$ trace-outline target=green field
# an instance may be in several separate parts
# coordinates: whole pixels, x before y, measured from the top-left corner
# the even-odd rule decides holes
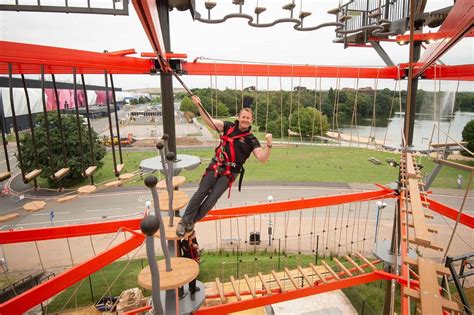
[[[385,160],[389,157],[399,161],[399,154],[371,150],[359,148],[349,148],[330,146],[300,146],[298,147],[274,147],[269,161],[264,164],[259,163],[254,157],[250,157],[245,166],[246,170],[244,184],[252,182],[295,183],[303,182],[307,183],[316,182],[347,183],[374,183],[385,184],[397,180],[398,169],[388,165]],[[198,169],[191,171],[184,170],[181,175],[185,176],[190,183],[197,183],[200,179],[208,162],[213,154],[213,148],[202,148],[198,149],[178,149],[178,153],[199,156],[204,162]],[[433,185],[437,188],[457,188],[456,181],[458,175],[462,173],[466,185],[469,173],[444,166]],[[123,155],[126,166],[124,172],[137,171],[141,160],[157,155],[155,152],[133,152],[125,151]],[[113,178],[112,157],[110,153],[106,155],[104,167],[96,172],[95,181],[99,183]],[[430,172],[436,165],[426,157],[422,157],[420,162],[424,167],[423,172]],[[368,157],[374,157],[381,161],[383,165],[376,165],[368,161]],[[141,179],[130,185],[142,185]],[[465,162],[469,166],[474,166],[474,162]]]

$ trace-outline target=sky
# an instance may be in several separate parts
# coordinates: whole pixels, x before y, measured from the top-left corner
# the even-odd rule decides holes
[[[342,45],[331,43],[335,37],[334,26],[310,32],[299,32],[294,30],[291,23],[264,29],[249,27],[244,19],[233,19],[221,24],[206,24],[192,20],[189,11],[181,12],[174,10],[170,13],[171,44],[172,50],[177,53],[187,53],[189,62],[199,57],[209,58],[209,62],[228,60],[296,64],[324,65],[373,66],[385,66],[382,60],[372,48],[352,48],[344,49]],[[129,6],[130,16],[112,16],[54,13],[16,12],[0,12],[0,40],[46,45],[100,52],[104,50],[113,51],[133,48],[138,52],[152,52],[151,47],[132,5]],[[280,88],[279,78],[265,78],[245,77],[244,79],[231,77],[185,76],[184,81],[191,88],[197,87],[240,88],[256,84],[260,90]],[[326,22],[335,22],[335,16],[327,14],[327,10],[338,7],[339,0],[325,0],[303,1],[296,1],[296,15],[302,10],[313,12],[305,20],[304,25],[308,26]],[[246,0],[242,12],[252,14],[256,5],[268,8],[261,16],[262,23],[278,18],[289,17],[289,12],[280,8],[290,0]],[[441,59],[448,64],[474,63],[474,38],[466,38]],[[126,89],[159,87],[159,76],[134,75],[132,76],[115,76],[115,86]],[[395,63],[408,62],[408,45],[402,46],[392,43],[381,44]],[[220,18],[226,14],[238,12],[238,6],[232,4],[231,0],[215,0],[217,6],[212,10],[211,18]],[[303,85],[314,89],[315,79],[296,79],[283,78],[282,89],[291,89],[291,86]],[[453,1],[439,0],[430,0],[425,11],[430,11],[450,5]],[[391,80],[380,80],[378,87],[394,88],[395,83]],[[203,16],[207,16],[203,0],[196,0],[197,9]],[[355,79],[341,79],[341,87],[354,87]],[[94,84],[103,84],[101,76],[88,76],[87,81]],[[336,79],[324,79],[321,84],[323,89],[335,84]],[[472,83],[462,82],[459,90],[474,90]],[[434,87],[433,81],[421,82],[420,87],[428,90]],[[374,86],[374,80],[360,80],[359,86]],[[442,89],[455,89],[455,84],[442,81]],[[14,0],[0,0],[0,3],[14,3]],[[64,81],[72,81],[71,77],[58,77]],[[69,0],[70,6],[74,1],[79,4],[82,0]],[[18,0],[22,3],[29,3],[33,0]],[[180,85],[175,81],[175,87]],[[48,0],[52,3],[57,0]]]

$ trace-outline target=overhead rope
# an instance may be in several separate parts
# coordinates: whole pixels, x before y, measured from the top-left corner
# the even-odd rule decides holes
[[[88,133],[90,152],[90,159],[93,167],[94,166],[96,165],[94,150],[94,144],[92,134],[92,130],[90,114],[88,100],[87,91],[85,81],[84,74],[81,73],[81,79],[85,105],[86,111],[86,116],[88,128]],[[91,183],[91,185],[94,185],[94,180],[93,175],[92,173],[90,177]]]
[[[118,116],[117,104],[115,90],[114,85],[113,76],[110,72],[109,75],[111,84],[112,96],[113,105],[115,117],[116,130],[118,141],[118,147],[120,164],[123,164],[122,148],[120,132]]]
[[[83,147],[82,136],[81,123],[79,115],[78,95],[77,86],[77,82],[76,67],[73,67],[73,84],[74,102],[76,114],[76,123],[78,136],[80,153],[81,166],[82,174],[85,174],[85,170],[86,170],[85,166],[84,157]]]
[[[303,137],[301,129],[300,116],[301,98],[301,89],[302,91],[301,82],[301,75],[299,79],[298,94],[297,112],[297,120],[300,138],[300,139],[301,144],[303,141]]]
[[[106,102],[107,114],[109,126],[109,131],[112,154],[114,171],[115,176],[118,177],[119,175],[117,164],[115,149],[115,145],[113,129],[112,122],[110,107],[108,85],[108,74],[107,70],[104,70],[105,86],[105,98]],[[120,139],[117,140],[120,141]]]
[[[60,105],[60,101],[58,91],[54,74],[51,74],[56,104],[56,108],[58,117],[58,127],[60,135],[62,152],[63,158],[63,165],[65,169],[67,166],[67,153],[64,138],[64,130],[62,124],[61,110]]]
[[[52,150],[52,146],[50,136],[50,134],[48,116],[46,101],[45,80],[44,69],[44,65],[41,65],[40,68],[41,81],[42,99],[43,110],[44,116],[44,120],[46,135],[48,151],[48,155],[50,168],[52,173],[54,173],[54,164]]]
[[[359,80],[360,73],[360,69],[358,69],[358,73],[357,77],[355,81],[355,93],[353,109],[351,120],[351,128],[350,143],[350,147],[352,146],[353,132],[354,124],[356,129],[357,137],[357,146],[358,148],[360,143],[358,125],[357,121],[358,101]]]
[[[269,107],[269,71],[269,65],[267,68],[267,79],[266,96],[266,107],[265,124],[265,134],[267,133],[268,129],[268,125]]]
[[[392,116],[393,107],[395,99],[395,96],[397,92],[397,88],[399,81],[395,81],[395,85],[390,108],[388,118],[387,126],[385,132],[384,138],[383,141],[382,146],[385,146],[387,136],[388,132],[388,125]]]

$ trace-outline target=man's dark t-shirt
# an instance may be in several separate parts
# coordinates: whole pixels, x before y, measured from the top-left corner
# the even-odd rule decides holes
[[[259,140],[251,133],[246,136],[234,140],[235,163],[238,165],[232,171],[239,172],[242,166],[249,157],[253,150],[257,148],[261,147]],[[238,128],[239,121],[238,123],[237,119],[234,123],[226,121],[224,123],[224,135],[226,135],[231,127],[235,125],[233,132],[227,136],[233,137],[243,133],[251,132],[250,131],[251,128],[243,132]],[[230,144],[226,143],[225,150],[230,162],[231,157]]]

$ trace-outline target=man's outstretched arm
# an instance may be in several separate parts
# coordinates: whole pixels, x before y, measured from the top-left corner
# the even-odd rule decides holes
[[[266,137],[266,148],[264,149],[260,148],[262,147],[256,148],[253,151],[254,156],[256,157],[259,162],[264,163],[269,159],[270,154],[272,146],[272,134],[266,134],[265,139]]]
[[[198,109],[200,114],[204,121],[209,127],[213,129],[217,128],[219,132],[223,132],[224,128],[224,124],[223,121],[216,119],[210,118],[211,116],[207,113],[202,105],[201,101],[199,97],[193,94],[192,99],[193,103],[195,104]]]

